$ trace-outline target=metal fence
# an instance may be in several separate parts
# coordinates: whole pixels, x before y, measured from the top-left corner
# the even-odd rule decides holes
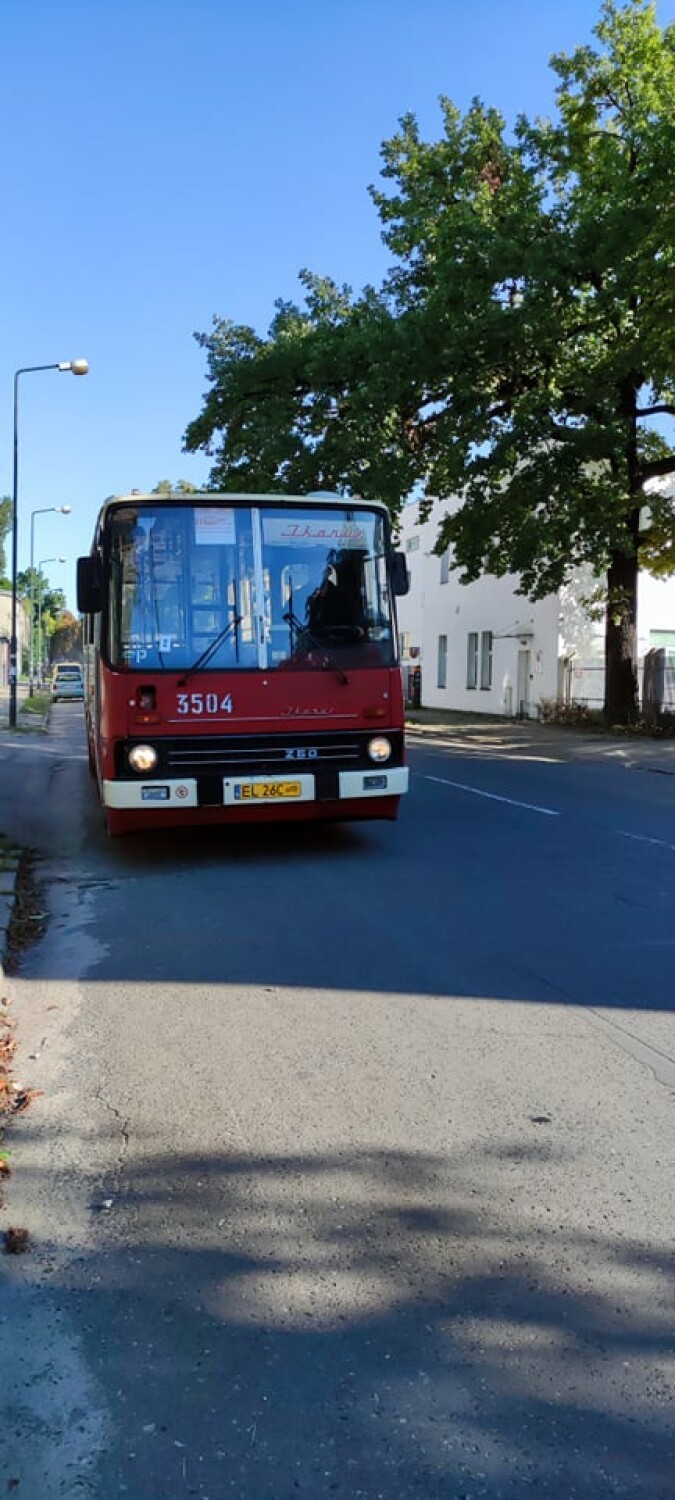
[[[638,678],[642,708],[646,715],[675,712],[675,648],[656,648],[646,653],[638,664]],[[574,660],[567,667],[563,696],[564,700],[587,707],[592,710],[604,708],[605,676],[604,660]]]

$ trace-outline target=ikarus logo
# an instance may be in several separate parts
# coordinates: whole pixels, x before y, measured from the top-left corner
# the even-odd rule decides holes
[[[309,707],[305,707],[297,705],[289,705],[281,710],[280,717],[295,717],[312,718],[322,716],[330,716],[335,714],[335,709],[333,705]]]

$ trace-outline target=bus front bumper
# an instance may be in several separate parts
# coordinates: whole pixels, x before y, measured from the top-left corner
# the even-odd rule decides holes
[[[304,773],[285,777],[262,775],[224,778],[222,785],[222,803],[203,803],[200,799],[197,778],[142,780],[104,780],[102,784],[102,801],[107,808],[122,810],[176,810],[218,805],[232,809],[269,808],[274,805],[290,807],[298,803],[318,802],[314,775]],[[338,772],[338,802],[371,799],[399,797],[409,790],[409,768],[405,766]]]

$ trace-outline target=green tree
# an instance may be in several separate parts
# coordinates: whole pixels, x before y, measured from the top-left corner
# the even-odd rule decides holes
[[[28,568],[17,573],[16,585],[18,598],[25,602],[27,615],[30,618],[32,600],[32,627],[34,632],[36,631],[40,598],[47,588],[48,581],[41,570]]]
[[[170,495],[174,494],[189,495],[196,492],[196,487],[188,481],[184,480],[178,480],[174,485],[169,479],[165,479],[158,482],[151,493],[159,495]]]
[[[57,621],[66,611],[66,596],[62,589],[50,587],[48,578],[40,569],[28,569],[17,572],[17,596],[27,604],[29,614],[31,598],[33,606],[33,623],[35,654],[44,657],[47,653],[47,644],[54,631]]]
[[[0,586],[11,586],[7,576],[7,560],[5,550],[5,541],[11,529],[12,523],[12,499],[6,496],[0,499]]]
[[[586,563],[606,578],[606,713],[613,722],[631,721],[637,712],[636,617],[641,515],[646,481],[675,473],[675,446],[664,439],[656,455],[649,435],[675,414],[675,27],[660,29],[651,2],[606,0],[595,32],[596,44],[553,58],[557,109],[553,122],[520,118],[510,136],[499,114],[476,100],[464,116],[444,99],[442,139],[427,144],[410,114],[382,149],[384,190],[372,191],[394,265],[381,290],[358,295],[304,272],[305,305],[279,304],[267,339],[220,319],[199,340],[207,352],[210,388],[201,415],[186,429],[186,448],[202,448],[214,458],[211,480],[217,487],[285,490],[323,485],[383,497],[394,512],[416,485],[422,494],[460,497],[440,526],[438,551],[452,544],[464,580],[514,571],[532,598],[559,588],[576,565]],[[660,529],[653,520],[651,563],[657,565]],[[666,535],[668,506],[662,501],[658,521]]]
[[[392,391],[392,374],[401,371],[401,328],[387,296],[368,287],[355,303],[350,289],[303,271],[300,277],[305,293],[305,306],[279,301],[267,339],[260,338],[251,328],[215,318],[212,334],[197,334],[198,341],[206,350],[210,386],[201,415],[186,429],[185,446],[191,452],[201,447],[215,460],[210,475],[210,487],[226,491],[302,492],[309,488],[345,489],[384,497],[394,508],[417,476],[418,463],[406,441]]]
[[[82,660],[82,624],[80,620],[66,609],[54,619],[54,626],[50,639],[50,646],[49,653],[51,661]]]
[[[62,616],[66,609],[66,596],[62,590],[42,587],[38,594],[36,619],[38,651],[39,655],[38,666],[52,656],[50,644],[57,622]]]

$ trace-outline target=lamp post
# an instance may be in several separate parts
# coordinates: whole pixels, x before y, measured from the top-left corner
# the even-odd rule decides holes
[[[34,598],[34,520],[37,515],[54,512],[65,514],[71,514],[71,507],[66,505],[37,508],[31,512],[30,547],[30,620],[29,653],[30,660],[29,669],[29,694],[33,692],[34,666],[34,615],[35,611]]]
[[[9,706],[9,726],[15,729],[17,720],[18,653],[17,640],[17,580],[18,546],[18,401],[19,377],[24,374],[47,370],[69,371],[75,375],[87,375],[89,367],[86,359],[78,359],[70,361],[21,368],[14,373],[13,472],[12,548],[12,588],[9,685],[10,689]]]
[[[38,576],[39,588],[38,597],[37,660],[38,682],[41,683],[42,677],[42,605],[44,594],[42,586],[42,567],[51,562],[66,563],[66,558],[62,556],[43,559],[38,563]]]

